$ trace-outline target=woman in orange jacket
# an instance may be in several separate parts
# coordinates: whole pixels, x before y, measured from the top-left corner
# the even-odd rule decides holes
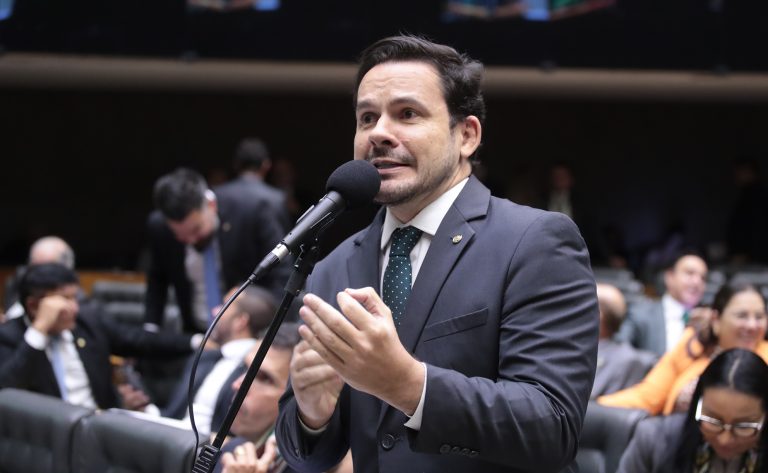
[[[716,354],[732,348],[741,348],[753,351],[768,362],[768,343],[764,340],[768,323],[765,299],[756,287],[746,284],[725,284],[718,292],[710,310],[709,323],[698,331],[691,327],[687,328],[680,342],[662,357],[656,365],[639,384],[615,393],[598,398],[598,403],[607,406],[644,409],[653,415],[687,411],[698,378]]]

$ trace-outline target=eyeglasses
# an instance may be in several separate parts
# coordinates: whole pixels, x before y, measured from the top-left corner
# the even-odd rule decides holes
[[[695,416],[695,420],[699,423],[702,430],[709,433],[715,434],[719,434],[726,430],[731,432],[734,436],[739,437],[746,438],[755,436],[762,430],[764,418],[759,422],[743,422],[731,424],[727,424],[718,419],[707,416],[701,414],[702,408],[702,399],[700,398],[697,405]]]

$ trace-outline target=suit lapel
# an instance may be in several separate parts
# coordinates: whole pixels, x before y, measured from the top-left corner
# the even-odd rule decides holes
[[[347,261],[347,265],[349,278],[349,287],[356,288],[367,287],[369,286],[375,289],[378,294],[380,292],[379,273],[380,275],[379,259],[381,235],[384,218],[384,207],[377,214],[373,222],[365,233],[361,234],[359,238],[355,240],[355,250]]]
[[[405,321],[398,330],[401,341],[408,351],[413,353],[441,289],[452,269],[457,263],[461,255],[474,238],[475,230],[469,225],[469,221],[486,215],[488,207],[490,192],[472,175],[464,188],[444,217],[431,243],[413,287],[412,292],[407,304]]]

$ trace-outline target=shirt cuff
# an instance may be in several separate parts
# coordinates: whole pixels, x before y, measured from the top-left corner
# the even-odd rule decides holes
[[[24,335],[24,339],[32,348],[43,351],[48,345],[49,341],[49,337],[33,327],[29,326]]]
[[[316,436],[322,434],[327,428],[327,424],[322,426],[321,427],[317,429],[313,429],[309,427],[302,421],[300,416],[297,411],[297,417],[300,424],[305,433]]]
[[[406,427],[416,431],[420,430],[422,420],[424,405],[426,391],[427,379],[427,367],[426,363],[422,363],[425,369],[424,372],[424,379],[423,388],[420,400],[414,413],[404,425]]]

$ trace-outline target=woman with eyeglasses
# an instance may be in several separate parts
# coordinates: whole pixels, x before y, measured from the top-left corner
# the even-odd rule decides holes
[[[687,414],[674,414],[670,416],[646,419],[638,425],[636,432],[621,460],[618,473],[768,473],[768,464],[765,460],[768,435],[764,426],[768,409],[768,366],[762,358],[747,350],[737,348],[723,352],[714,359],[701,376],[694,393],[693,401]]]
[[[737,284],[727,283],[717,292],[711,308],[699,309],[708,313],[700,319],[709,320],[697,330],[692,327],[687,328],[681,340],[673,349],[666,353],[640,383],[629,388],[598,398],[598,403],[606,406],[643,409],[654,415],[687,411],[699,376],[718,353],[733,348],[741,348],[751,351],[768,361],[768,344],[765,340],[768,319],[765,300],[756,287],[748,284]]]

